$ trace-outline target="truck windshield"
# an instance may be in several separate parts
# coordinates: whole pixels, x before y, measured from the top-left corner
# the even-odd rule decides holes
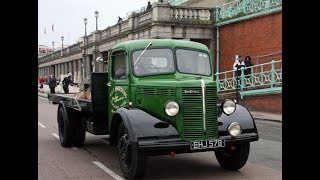
[[[139,57],[143,50],[140,50],[133,52],[132,59],[133,64],[136,63],[134,66],[134,70],[133,71],[136,76],[144,76],[161,74],[165,74],[174,73],[175,71],[173,58],[173,54],[171,49],[147,49],[140,58],[139,61],[136,61],[138,57]]]
[[[193,74],[209,76],[211,75],[211,69],[209,57],[207,53],[202,52],[193,50],[182,49],[178,49],[176,50],[177,64],[178,70],[180,73]]]

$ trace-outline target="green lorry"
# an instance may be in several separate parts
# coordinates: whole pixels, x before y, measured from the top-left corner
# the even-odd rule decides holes
[[[48,99],[58,105],[57,121],[58,125],[60,142],[63,147],[80,146],[84,144],[86,132],[96,135],[108,135],[109,144],[118,148],[119,152],[119,163],[124,176],[129,179],[134,179],[143,176],[148,156],[209,151],[214,151],[217,160],[224,169],[235,170],[242,168],[247,162],[251,142],[259,139],[257,129],[253,118],[247,109],[231,100],[218,101],[212,61],[209,49],[204,45],[200,43],[189,41],[166,39],[146,39],[142,40],[132,40],[120,43],[113,47],[109,55],[108,72],[101,72],[91,73],[91,99],[76,98],[75,94],[49,94]]]

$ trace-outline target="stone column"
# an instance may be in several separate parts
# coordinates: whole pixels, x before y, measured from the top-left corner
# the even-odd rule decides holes
[[[76,64],[77,66],[76,61],[77,60],[73,60],[72,63],[72,71],[73,77],[72,75],[73,81],[74,82],[76,82],[77,74],[77,69]]]
[[[88,77],[89,76],[90,76],[91,71],[91,67],[90,62],[91,64],[90,56],[88,55],[86,55],[84,59],[84,78]]]
[[[68,63],[67,62],[63,64],[65,64],[65,69],[64,74],[67,74],[69,70],[68,69]]]
[[[57,78],[59,78],[61,73],[60,68],[61,67],[60,64],[57,64]]]
[[[78,69],[77,67],[78,75],[77,73],[78,77],[77,80],[78,78],[78,82],[76,83],[81,83],[82,81],[82,59],[81,59],[77,60],[78,67],[77,65]]]
[[[103,66],[104,66],[103,62],[102,62],[98,63],[97,73],[98,72],[103,72]],[[102,53],[98,53],[97,57],[101,57],[102,59],[102,56],[103,58]]]
[[[91,71],[92,70],[91,72],[96,72],[96,67],[99,67],[97,66],[96,66],[96,62],[94,58],[95,56],[95,54],[93,54],[90,59],[90,62],[92,67]]]
[[[61,62],[62,70],[61,74],[65,74],[65,65],[66,64],[62,63]]]
[[[85,73],[84,68],[84,59],[81,59],[79,63],[80,63],[80,70],[79,68],[80,72],[80,75],[81,79],[80,77],[81,83],[84,79],[84,71]]]
[[[68,70],[71,74],[73,72],[72,63],[72,61],[69,61],[68,64]]]
[[[57,79],[58,75],[58,65],[56,64],[52,66],[54,66],[54,73]]]
[[[63,63],[64,67],[63,75],[64,74],[68,73],[67,72],[67,63]]]
[[[99,65],[97,61],[96,60],[98,56],[97,57],[97,52],[93,52],[93,54],[92,58],[93,56],[92,60],[93,68],[93,72],[98,72],[99,70]]]

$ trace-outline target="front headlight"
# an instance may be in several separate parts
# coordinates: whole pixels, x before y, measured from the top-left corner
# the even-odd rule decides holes
[[[230,135],[234,137],[240,135],[242,131],[242,129],[239,123],[238,122],[234,122],[230,124],[228,128],[228,131]]]
[[[165,105],[165,111],[167,115],[171,116],[175,116],[179,111],[179,106],[176,102],[172,101],[168,101]]]
[[[236,109],[236,105],[234,101],[226,99],[222,104],[221,106],[222,110],[225,114],[230,115],[234,113]]]

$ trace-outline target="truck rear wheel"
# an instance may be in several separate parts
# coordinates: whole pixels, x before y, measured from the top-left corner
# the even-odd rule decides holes
[[[228,146],[224,148],[218,149],[215,152],[216,157],[221,167],[222,167],[229,170],[237,170],[241,168],[246,164],[248,157],[250,149],[250,144],[248,143],[245,143],[241,144],[232,145],[235,146],[235,149],[233,150],[229,147]]]
[[[139,178],[143,177],[145,170],[145,166],[147,157],[145,153],[141,151],[139,151],[137,145],[132,144],[129,139],[129,134],[123,122],[121,122],[118,129],[118,142],[117,146],[119,151],[119,161],[121,169],[123,173],[126,178],[131,179]]]
[[[66,113],[63,108],[64,107],[59,107],[58,114],[57,119],[58,117],[58,126],[59,136],[60,144],[64,147],[70,147],[72,143],[72,130],[70,121],[68,121],[67,111]]]

